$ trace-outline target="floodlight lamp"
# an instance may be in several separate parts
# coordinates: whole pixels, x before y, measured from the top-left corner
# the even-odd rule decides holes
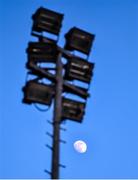
[[[83,119],[83,117],[85,113],[85,103],[80,102],[78,101],[65,98],[63,98],[62,101],[62,120],[68,119],[71,120],[78,122],[80,122],[81,123]]]
[[[69,30],[69,31],[65,36],[66,41],[65,48],[65,49],[70,51],[77,50],[87,55],[89,55],[93,41],[94,41],[95,35],[93,34],[91,34],[85,31],[75,27],[73,27],[73,28]]]
[[[28,57],[28,61],[27,66],[29,69],[29,64],[32,63],[36,64],[37,63],[43,62],[48,63],[56,63],[57,57],[58,57],[58,53],[57,46],[55,44],[42,42],[29,42],[27,50]]]
[[[32,17],[33,21],[32,31],[41,32],[47,32],[51,33],[55,35],[59,35],[60,30],[62,25],[63,15],[63,14],[58,13],[54,11],[41,7],[34,13]]]
[[[54,95],[54,90],[53,85],[48,85],[44,84],[31,80],[26,83],[25,87],[23,87],[24,98],[23,99],[23,103],[29,104],[33,103],[37,103],[50,106],[52,102],[52,99]]]
[[[91,63],[81,58],[77,57],[73,57],[69,58],[67,63],[65,67],[65,79],[69,80],[73,80],[75,79],[83,82],[90,83],[92,75],[93,75],[94,63]]]

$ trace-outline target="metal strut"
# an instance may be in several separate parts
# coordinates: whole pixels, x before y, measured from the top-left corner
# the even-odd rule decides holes
[[[59,179],[59,170],[60,148],[60,125],[62,114],[62,98],[63,80],[62,73],[63,65],[61,60],[62,54],[60,51],[59,53],[56,65],[56,70],[57,68],[56,75],[56,84],[54,108],[53,126],[53,143],[52,148],[53,146],[52,157],[51,175],[51,179]]]

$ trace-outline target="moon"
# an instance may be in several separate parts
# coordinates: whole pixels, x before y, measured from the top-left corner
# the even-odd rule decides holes
[[[81,153],[85,153],[87,149],[87,146],[85,142],[81,140],[79,140],[74,143],[74,148],[77,152]]]

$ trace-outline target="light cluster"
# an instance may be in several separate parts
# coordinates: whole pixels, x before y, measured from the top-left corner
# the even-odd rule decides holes
[[[56,76],[56,64],[59,53],[62,53],[62,57],[67,61],[63,65],[63,82],[62,105],[62,116],[61,121],[68,119],[73,120],[77,122],[82,122],[85,113],[86,103],[87,99],[89,96],[88,88],[79,85],[72,82],[77,81],[82,82],[88,85],[90,84],[93,75],[94,63],[89,62],[88,59],[95,36],[95,35],[89,33],[76,27],[71,28],[65,35],[65,44],[64,48],[59,47],[57,44],[61,28],[64,15],[50,10],[42,7],[41,7],[33,14],[32,18],[33,22],[31,35],[38,37],[38,42],[29,42],[26,50],[28,59],[26,65],[27,68],[30,74],[34,76],[34,78],[27,81],[25,86],[23,88],[24,97],[23,98],[23,102],[28,104],[35,103],[43,104],[49,106],[51,105],[53,100],[55,96]],[[77,95],[83,101],[76,99],[68,98],[64,96],[65,92],[73,95]],[[75,51],[79,52],[87,56],[87,58],[82,57],[74,54]],[[47,79],[50,83],[43,82],[42,79]],[[45,34],[48,33],[55,36],[49,36]],[[49,68],[49,63],[53,65]],[[56,39],[53,37],[56,36]]]

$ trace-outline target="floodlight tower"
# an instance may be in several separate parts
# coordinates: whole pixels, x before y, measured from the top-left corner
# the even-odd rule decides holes
[[[41,7],[32,15],[33,23],[32,30],[31,34],[38,38],[38,42],[29,42],[27,50],[26,49],[28,60],[26,66],[29,71],[29,73],[36,77],[26,82],[26,84],[23,88],[24,95],[23,102],[29,104],[36,103],[43,104],[49,107],[52,103],[53,98],[54,102],[53,121],[52,123],[53,127],[53,140],[51,149],[52,149],[51,177],[51,179],[59,179],[59,166],[61,166],[59,161],[60,157],[60,125],[63,121],[67,119],[72,120],[76,122],[82,122],[85,112],[87,98],[89,97],[88,89],[71,83],[75,80],[85,83],[89,85],[93,75],[94,63],[88,62],[88,58],[91,48],[94,39],[94,35],[75,27],[71,28],[69,32],[65,36],[66,42],[64,48],[58,46],[57,44],[60,31],[62,26],[63,14],[58,13],[42,7]],[[63,92],[67,92],[70,94],[76,95],[84,101],[75,100],[71,98],[67,98],[63,96]],[[78,51],[86,55],[88,57],[84,58],[74,55],[73,55],[72,51]],[[41,82],[42,78],[47,79],[51,82],[47,84]],[[47,32],[55,36],[51,38],[43,33],[47,33]],[[62,56],[67,60],[67,63],[62,63]],[[49,62],[55,65],[55,67],[48,67]],[[51,70],[55,72],[51,73]]]

